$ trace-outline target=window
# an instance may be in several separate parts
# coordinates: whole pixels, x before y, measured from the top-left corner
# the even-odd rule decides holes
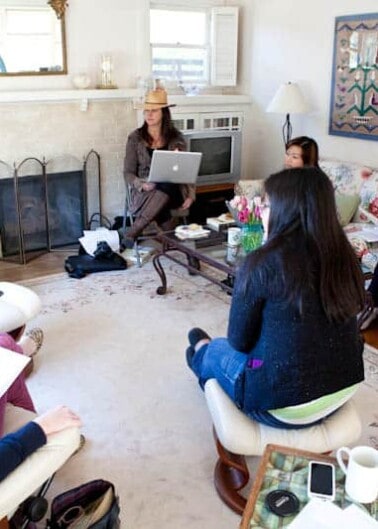
[[[208,84],[209,76],[209,35],[210,21],[206,11],[169,10],[159,9],[150,9],[150,39],[152,59],[152,73],[155,78],[180,82],[184,84],[190,84],[203,85]]]
[[[217,7],[191,9],[175,6],[173,0],[169,7],[154,5],[150,10],[150,36],[152,73],[153,77],[176,82],[185,85],[203,86],[207,84],[221,86],[235,86],[237,82],[237,50],[238,28],[238,7]],[[213,7],[215,2],[211,2]]]

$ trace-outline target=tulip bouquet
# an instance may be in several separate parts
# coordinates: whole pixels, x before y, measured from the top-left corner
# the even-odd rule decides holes
[[[241,243],[244,250],[247,253],[261,246],[263,238],[262,211],[262,201],[260,196],[249,199],[245,196],[236,195],[228,204],[229,209],[233,215],[236,222],[242,228]]]
[[[261,197],[257,196],[251,199],[249,199],[245,196],[236,195],[229,203],[230,207],[233,211],[234,219],[236,215],[239,224],[241,225],[262,224],[262,204]]]

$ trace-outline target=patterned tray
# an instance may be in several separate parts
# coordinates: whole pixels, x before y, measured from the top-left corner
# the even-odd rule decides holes
[[[336,473],[336,494],[335,503],[344,509],[351,503],[346,496],[344,490],[345,476],[333,458],[301,451],[294,451],[286,448],[273,445],[268,445],[260,465],[242,521],[240,529],[279,529],[285,527],[291,523],[295,515],[284,518],[277,516],[268,509],[265,504],[265,499],[268,493],[277,489],[288,490],[296,494],[300,502],[300,509],[302,509],[308,501],[307,492],[308,463],[310,459],[325,460],[335,463]],[[358,505],[376,519],[378,518],[378,501],[364,506]]]

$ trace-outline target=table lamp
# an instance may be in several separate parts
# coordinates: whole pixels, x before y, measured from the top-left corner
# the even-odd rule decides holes
[[[267,108],[267,112],[274,113],[282,113],[286,114],[286,119],[282,129],[283,139],[286,146],[291,137],[292,133],[292,126],[290,120],[290,113],[306,113],[309,109],[309,108],[298,86],[296,83],[289,82],[281,85]]]

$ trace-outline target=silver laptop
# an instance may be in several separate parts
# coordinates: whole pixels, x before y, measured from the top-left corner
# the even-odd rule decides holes
[[[197,180],[202,154],[203,153],[179,151],[155,150],[153,153],[150,169],[148,181],[156,183],[165,182],[180,184],[194,184]]]

